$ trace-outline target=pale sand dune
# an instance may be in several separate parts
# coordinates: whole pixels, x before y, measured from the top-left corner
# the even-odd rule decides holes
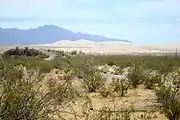
[[[98,42],[86,40],[81,39],[81,40],[74,41],[66,40],[56,41],[58,42],[48,44],[30,45],[20,45],[20,47],[28,46],[29,48],[42,49],[47,49],[69,51],[69,52],[72,51],[76,50],[77,51],[81,51],[85,53],[100,54],[130,54],[149,53],[163,53],[176,52],[176,48],[178,48],[179,53],[180,51],[180,44],[173,44],[169,45],[165,44],[157,45],[136,45],[136,44],[118,41],[108,42]],[[14,48],[16,46],[0,46],[0,50],[1,52],[6,50],[10,48]]]
[[[180,49],[180,46],[176,45],[177,46],[171,45],[146,45],[139,46],[132,43],[121,42],[115,41],[117,42],[97,42],[86,40],[68,41],[70,40],[63,40],[51,44],[47,44],[39,45],[38,46],[49,48],[57,50],[71,51],[75,50],[80,51],[87,53],[92,53],[109,54],[124,54],[141,53],[158,53],[175,52],[177,47],[178,48]]]

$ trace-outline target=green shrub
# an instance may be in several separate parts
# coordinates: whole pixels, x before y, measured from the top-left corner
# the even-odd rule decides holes
[[[129,80],[130,84],[133,88],[137,88],[139,84],[140,85],[142,82],[143,81],[146,79],[146,75],[145,77],[143,73],[142,74],[143,70],[140,66],[135,66],[134,68],[130,69],[130,70],[127,76]]]
[[[91,73],[84,76],[83,78],[83,82],[82,83],[84,88],[89,92],[95,92],[97,90],[104,84],[105,80],[98,71],[94,70],[96,71],[91,71]]]
[[[46,96],[41,94],[33,88],[34,84],[38,81],[34,81],[33,79],[30,79],[26,76],[23,77],[23,73],[22,69],[12,68],[11,69],[7,69],[3,71],[1,71],[0,90],[1,94],[0,99],[0,119],[3,120],[49,120],[50,108],[49,101],[50,101]]]
[[[47,90],[50,97],[52,97],[50,98],[54,100],[55,105],[60,105],[64,102],[69,102],[74,100],[78,97],[80,96],[79,91],[75,89],[72,85],[72,81],[70,80],[62,80],[58,81],[51,79],[48,82],[48,90]]]
[[[130,116],[131,110],[128,110],[123,108],[119,110],[112,110],[111,108],[107,107],[103,107],[102,109],[97,111],[93,113],[90,117],[91,120],[130,120]]]
[[[123,70],[121,67],[117,67],[119,68],[116,68],[114,74],[117,75],[122,75],[124,71]]]
[[[123,79],[113,78],[112,83],[110,84],[112,91],[117,93],[121,96],[125,96],[123,95],[127,94],[127,90],[129,89],[129,82],[128,84],[127,80]]]
[[[77,51],[75,50],[71,52],[71,55],[77,55]]]
[[[27,70],[25,67],[21,66],[17,66],[11,68],[1,69],[0,74],[0,94],[1,92],[0,99],[0,120],[48,120],[53,119],[52,116],[57,115],[61,118],[60,113],[64,111],[62,110],[56,109],[56,108],[64,103],[67,103],[74,100],[79,94],[78,93],[72,86],[72,82],[68,79],[63,81],[59,81],[59,83],[53,79],[48,80],[48,86],[44,87],[45,82],[41,75],[39,75],[33,70]]]
[[[157,74],[158,75],[148,76],[147,74],[146,78],[147,78],[144,82],[145,87],[148,89],[154,89],[154,87],[159,85],[161,82],[161,75]]]
[[[178,70],[174,70],[176,71],[171,72],[166,75],[163,75],[163,80],[162,78],[161,87],[159,84],[159,88],[156,88],[155,90],[157,98],[157,101],[160,105],[162,109],[161,109],[162,111],[166,116],[169,120],[179,120],[180,118],[180,83],[180,74]]]
[[[109,60],[108,65],[111,66],[115,65],[114,61],[110,61]]]
[[[99,92],[100,93],[102,97],[107,98],[111,93],[110,88],[106,88],[104,84],[100,89]]]
[[[99,70],[96,69],[94,65],[93,65],[87,61],[85,61],[82,65],[81,64],[79,68],[78,68],[76,73],[78,73],[77,75],[82,78],[82,84],[86,91],[87,90],[89,92],[94,92],[100,88],[105,82],[105,80],[101,74]]]
[[[175,88],[168,86],[164,86],[160,87],[160,89],[156,90],[157,100],[158,104],[159,102],[162,108],[162,111],[166,116],[169,120],[179,120],[180,118],[180,90],[179,88]]]

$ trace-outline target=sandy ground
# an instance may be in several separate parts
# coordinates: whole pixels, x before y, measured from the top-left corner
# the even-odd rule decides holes
[[[91,115],[95,112],[102,109],[103,107],[107,107],[112,109],[113,110],[120,110],[121,108],[125,108],[130,109],[128,108],[132,108],[137,111],[133,113],[131,113],[131,120],[167,120],[167,119],[163,114],[159,113],[159,110],[154,107],[156,96],[154,91],[153,90],[145,89],[143,85],[142,85],[135,89],[129,89],[126,95],[123,97],[118,96],[118,95],[113,97],[109,96],[110,97],[104,98],[102,97],[99,92],[89,93],[84,93],[88,96],[89,100],[88,104],[86,107],[84,106],[87,101],[87,99],[82,98],[78,98],[74,103],[70,103],[72,107],[68,107],[65,111],[71,112],[75,112],[79,116],[84,119],[84,110],[90,115]],[[76,88],[80,89],[82,86],[81,82],[77,79],[78,80],[74,79],[73,81],[73,85],[75,89]],[[46,74],[46,77],[51,78],[58,78],[57,76],[61,74],[56,74],[56,73],[52,71],[48,74]],[[74,120],[74,115],[66,114],[62,114],[64,113],[60,114],[65,118],[69,120]],[[110,76],[109,78],[108,76],[107,81],[111,81],[112,80]],[[78,117],[77,118],[79,119],[76,120],[82,120]],[[91,106],[92,109],[88,109],[91,108],[88,106]],[[151,114],[151,111],[155,111],[153,112]],[[73,107],[73,111],[72,109]],[[143,115],[143,119],[142,117]]]

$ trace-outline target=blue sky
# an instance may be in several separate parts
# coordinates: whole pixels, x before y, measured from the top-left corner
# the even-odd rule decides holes
[[[75,32],[81,32],[102,35],[109,37],[112,37],[129,40],[133,42],[138,44],[161,43],[180,43],[180,0],[0,0],[0,26],[8,28],[18,28],[23,29],[34,28],[43,25],[55,24],[61,27],[69,29]]]

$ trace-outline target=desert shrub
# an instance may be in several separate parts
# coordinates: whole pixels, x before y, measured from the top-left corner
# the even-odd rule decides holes
[[[41,73],[48,73],[53,69],[60,69],[61,65],[60,66],[59,62],[54,60],[55,61],[42,61],[38,63],[37,67],[39,68]]]
[[[134,88],[137,88],[139,84],[140,85],[142,82],[143,81],[147,78],[146,77],[143,73],[142,71],[144,70],[139,66],[136,66],[130,69],[128,74],[127,75],[128,78],[131,86]]]
[[[102,97],[107,98],[111,93],[111,92],[110,88],[105,86],[104,84],[99,90],[99,94],[100,93]]]
[[[64,51],[60,50],[59,52],[58,50],[58,55],[61,56],[66,56],[66,53]]]
[[[85,53],[81,51],[79,51],[79,55],[85,55]]]
[[[162,108],[162,111],[166,116],[169,120],[179,120],[180,118],[180,85],[179,87],[180,79],[179,72],[172,72],[165,76],[164,81],[160,88],[156,89],[157,100],[158,104],[159,102]]]
[[[166,116],[169,120],[179,120],[180,118],[180,89],[178,88],[173,88],[169,86],[170,87],[162,86],[160,89],[156,90],[157,100],[157,102],[161,104],[162,110],[162,111]]]
[[[56,109],[57,107],[62,105],[62,103],[67,103],[74,100],[79,94],[78,93],[72,86],[72,82],[69,79],[64,81],[59,82],[59,83],[52,79],[48,80],[48,87],[44,87],[45,82],[43,76],[39,75],[39,74],[38,70],[37,72],[31,69],[31,70],[26,69],[26,67],[20,66],[13,66],[15,67],[1,69],[0,74],[0,119],[3,120],[49,120],[54,118],[51,116],[58,115],[61,119],[60,113],[63,112],[64,107],[62,110],[58,109]]]
[[[27,57],[42,57],[44,58],[49,57],[47,55],[38,50],[34,49],[30,49],[27,47],[23,48],[25,49],[21,49],[17,47],[15,49],[11,49],[4,52],[3,55],[5,57],[9,57],[14,56],[18,57],[22,56]]]
[[[112,110],[111,108],[107,107],[103,107],[102,109],[97,111],[93,113],[90,117],[91,120],[130,120],[130,116],[131,110],[126,110],[128,109],[123,108],[119,110]]]
[[[83,79],[83,75],[85,74],[83,69],[85,69],[86,65],[81,65],[77,67],[74,71],[75,76],[79,78],[79,79]]]
[[[91,71],[91,73],[86,75],[84,75],[82,83],[84,88],[89,92],[94,92],[98,89],[104,84],[105,80],[100,73],[101,72],[94,70],[96,71]]]
[[[89,120],[90,114],[90,113],[93,109],[92,102],[91,98],[87,95],[86,95],[83,97],[85,101],[82,106],[82,114],[85,119],[83,120]]]
[[[116,75],[120,75],[123,74],[124,71],[123,70],[121,67],[117,67],[115,70],[114,74]]]
[[[161,75],[157,74],[156,75],[150,76],[147,75],[146,77],[146,81],[145,79],[144,84],[147,89],[154,89],[155,87],[160,85],[161,81]]]
[[[65,102],[68,102],[73,101],[78,97],[80,97],[79,91],[72,86],[72,81],[67,79],[65,80],[55,81],[57,80],[50,79],[47,84],[48,88],[48,90],[47,90],[49,95],[54,101],[55,105],[60,105]]]
[[[110,61],[107,63],[110,67],[111,66],[115,65],[114,61]]]
[[[43,61],[38,61],[37,67],[39,68],[41,73],[48,73],[53,69],[59,69],[64,71],[67,70],[65,71],[72,69],[71,61],[70,58],[66,57],[62,58],[56,58],[50,61],[46,61],[42,60]]]
[[[28,69],[36,69],[36,68],[40,69],[41,73],[47,73],[51,71],[52,69],[59,68],[61,61],[56,59],[55,59],[51,61],[44,61],[44,59],[40,58],[26,58],[26,59],[22,57],[22,58],[20,57],[18,58],[3,58],[5,62],[6,66],[7,67],[11,67],[19,65],[23,65],[24,66]],[[4,66],[2,62],[0,62],[0,68],[3,68]]]
[[[141,114],[139,115],[141,116],[135,116],[135,120],[146,120],[157,119],[157,113],[156,112],[152,110],[153,111],[145,111]]]
[[[129,89],[129,84],[127,80],[125,79],[113,78],[112,83],[110,85],[113,93],[114,92],[118,93],[118,95],[123,96],[126,94],[127,94],[127,90]]]
[[[76,71],[76,75],[81,78],[82,78],[82,82],[83,88],[89,92],[94,92],[100,88],[104,83],[105,81],[104,77],[103,77],[98,69],[88,61],[86,60],[83,64],[79,66],[79,67]]]
[[[77,51],[75,50],[71,52],[71,55],[77,55]]]
[[[172,71],[175,66],[174,62],[172,61],[169,63],[161,63],[159,67],[158,68],[159,73],[162,74],[166,75],[170,72],[172,72]]]
[[[0,85],[0,90],[1,94],[0,99],[0,119],[3,120],[49,120],[50,109],[49,100],[45,95],[40,94],[38,90],[33,89],[34,84],[36,84],[37,80],[37,79],[30,78],[27,76],[25,75],[24,77],[23,70],[21,69],[16,68],[12,68],[10,69],[2,70],[1,72]]]
[[[107,67],[106,65],[102,67],[100,71],[105,74],[107,74],[109,72],[108,67],[108,65]]]
[[[55,102],[60,104],[64,102],[66,102],[73,101],[75,98],[80,97],[79,91],[73,86],[73,80],[72,80],[74,76],[74,72],[72,68],[72,67],[68,61],[65,62],[68,64],[61,65],[59,69],[55,69],[58,70],[56,73],[58,77],[57,79],[52,79],[52,78],[47,80],[47,84],[46,85],[48,89],[47,91],[48,91],[51,98],[54,99]],[[58,71],[61,71],[63,75],[63,77],[58,75]]]

